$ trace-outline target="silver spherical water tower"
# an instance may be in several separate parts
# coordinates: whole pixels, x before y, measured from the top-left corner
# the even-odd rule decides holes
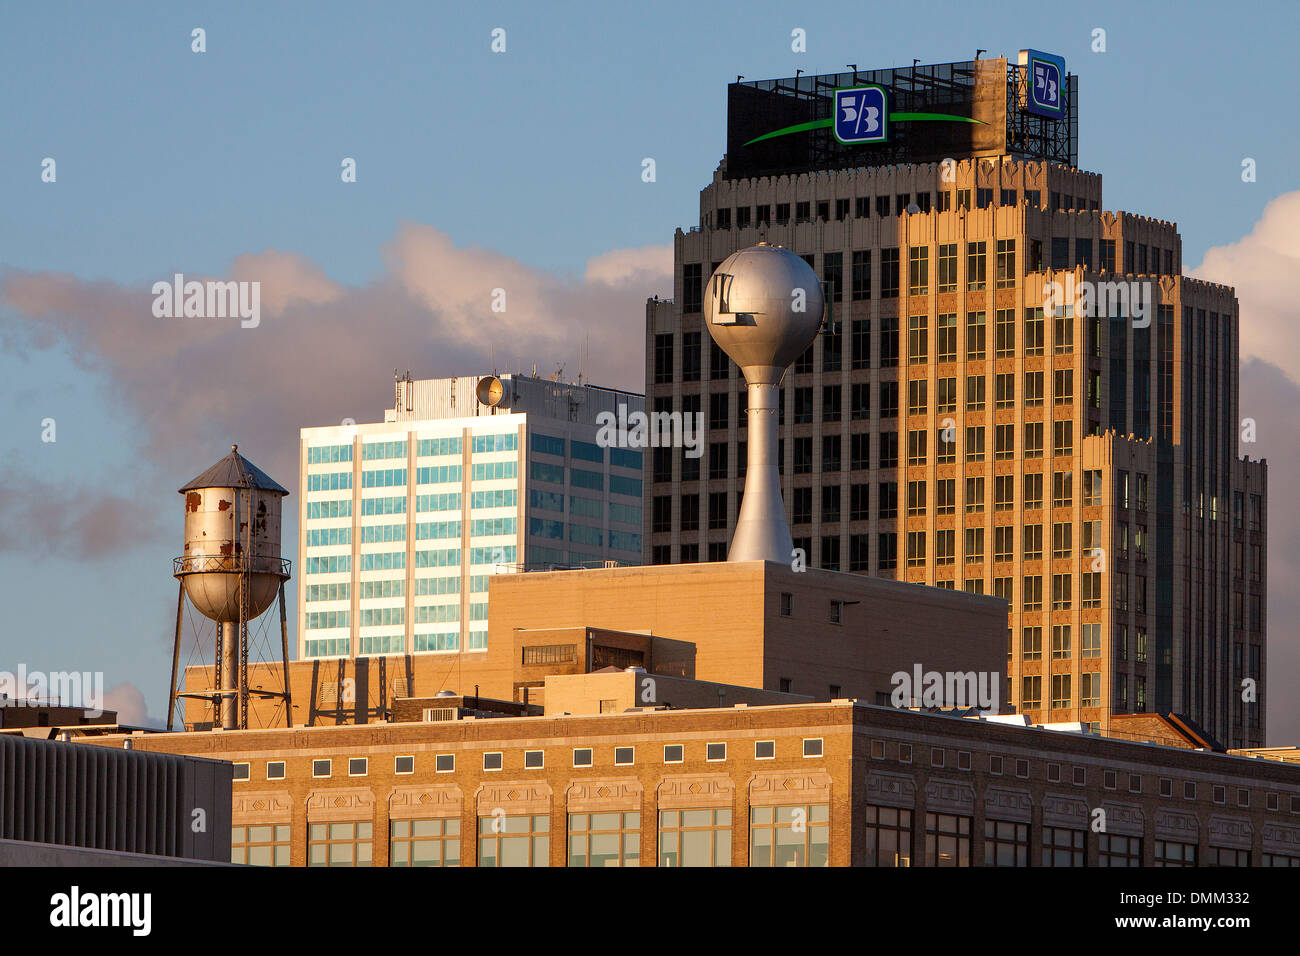
[[[184,554],[174,560],[174,576],[180,581],[168,721],[171,730],[177,697],[208,699],[213,705],[214,725],[226,729],[248,727],[248,625],[279,601],[284,693],[259,689],[252,692],[261,696],[284,697],[287,726],[292,722],[288,675],[287,625],[284,601],[284,583],[289,577],[289,562],[281,557],[281,504],[289,492],[237,452],[237,446],[232,445],[230,454],[178,490],[185,498]],[[183,610],[186,596],[195,610],[217,624],[215,668],[211,691],[183,693],[177,689]]]
[[[778,465],[778,417],[779,385],[789,365],[813,342],[821,326],[825,303],[821,285],[813,269],[802,258],[783,248],[763,243],[735,252],[722,262],[711,278],[705,304],[705,325],[716,344],[740,367],[747,384],[748,447],[747,470],[741,507],[728,556],[729,561],[767,560],[790,564],[793,544],[783,506]]]

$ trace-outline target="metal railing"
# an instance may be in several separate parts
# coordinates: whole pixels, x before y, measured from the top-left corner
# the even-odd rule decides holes
[[[273,574],[285,579],[290,577],[291,561],[287,559],[255,555],[248,559],[241,555],[228,556],[214,555],[187,555],[173,559],[173,575],[178,576],[199,573],[238,573]]]

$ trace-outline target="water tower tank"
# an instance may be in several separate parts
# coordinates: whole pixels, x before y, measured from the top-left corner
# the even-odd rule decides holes
[[[248,570],[250,587],[247,621],[259,616],[272,604],[287,573],[281,554],[281,504],[288,491],[238,453],[237,446],[232,446],[231,453],[178,490],[185,496],[184,555],[176,561],[176,574],[183,581],[187,595],[198,612],[219,623],[239,622],[241,615],[241,574]]]
[[[788,366],[815,340],[821,325],[825,305],[821,284],[812,268],[800,257],[783,248],[761,243],[729,255],[712,275],[705,299],[705,327],[718,346],[739,366],[746,380],[748,429],[747,470],[741,507],[728,556],[729,561],[766,560],[789,563],[794,549],[782,502],[778,457],[779,384]]]

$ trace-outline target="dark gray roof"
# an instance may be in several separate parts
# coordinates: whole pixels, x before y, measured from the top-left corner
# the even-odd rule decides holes
[[[286,495],[290,493],[251,462],[239,454],[236,445],[232,445],[232,452],[179,489],[180,493],[202,488],[223,488],[252,487]]]

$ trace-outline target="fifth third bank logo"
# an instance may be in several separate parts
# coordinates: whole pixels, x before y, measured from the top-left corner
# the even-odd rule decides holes
[[[883,87],[872,85],[857,88],[837,90],[835,94],[835,115],[834,132],[837,140],[845,145],[881,142],[887,140],[887,97]]]

